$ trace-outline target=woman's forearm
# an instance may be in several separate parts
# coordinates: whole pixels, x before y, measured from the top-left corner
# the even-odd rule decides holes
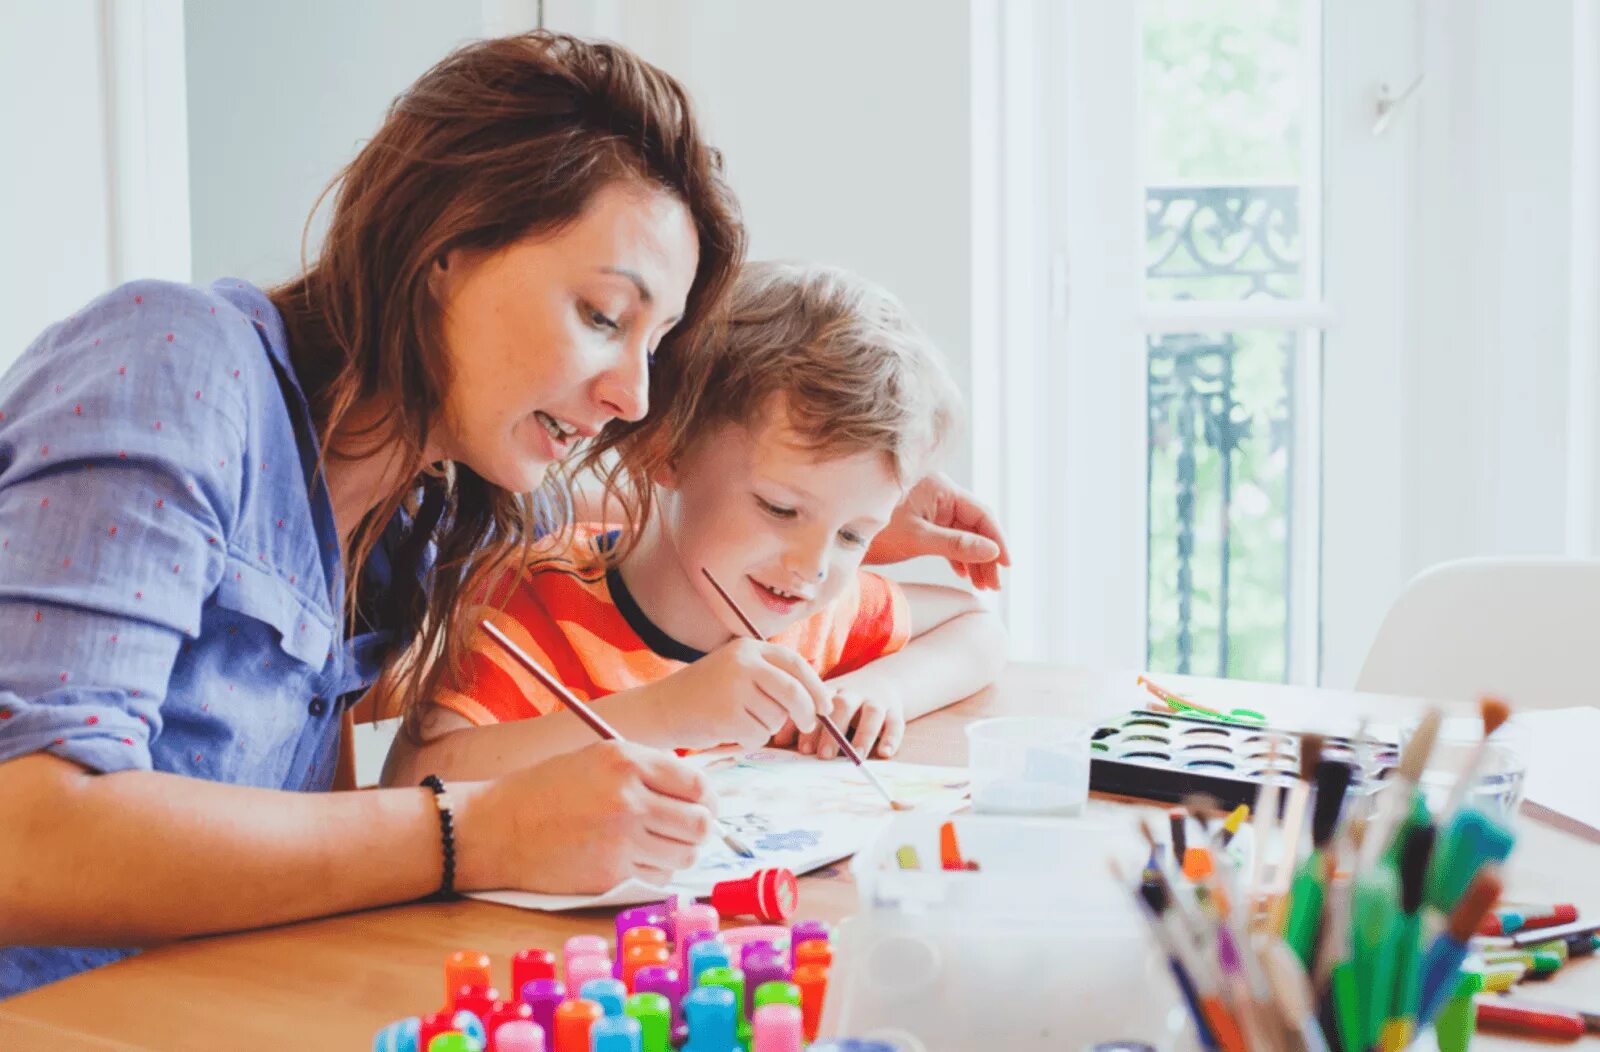
[[[95,774],[51,755],[35,754],[0,764],[0,923],[0,944],[130,946],[201,934],[269,925],[422,897],[439,887],[442,863],[438,814],[427,788],[338,793],[299,793],[237,786],[148,771]],[[479,787],[451,786],[463,802]]]
[[[597,733],[568,710],[559,710],[543,716],[484,726],[474,726],[455,713],[435,706],[423,718],[421,729],[424,744],[416,745],[402,738],[392,747],[383,773],[383,785],[413,785],[430,772],[444,778],[493,778],[587,746],[597,740]],[[593,701],[590,706],[628,742],[670,749],[673,744],[632,690]]]

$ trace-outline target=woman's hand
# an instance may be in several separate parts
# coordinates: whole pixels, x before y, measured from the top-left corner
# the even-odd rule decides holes
[[[715,800],[703,775],[669,753],[630,743],[605,741],[554,758],[487,783],[463,784],[463,798],[457,805],[458,886],[466,890],[505,888],[580,894],[603,892],[632,877],[658,885],[692,864],[698,847],[713,831]]]
[[[928,476],[912,488],[896,510],[890,524],[875,537],[865,561],[874,564],[891,563],[929,554],[947,559],[953,570],[979,590],[998,590],[1000,586],[998,567],[1011,565],[1003,535],[989,510],[941,473]]]
[[[707,748],[731,742],[752,749],[764,745],[785,722],[810,730],[817,727],[816,714],[832,709],[831,692],[804,658],[788,648],[752,639],[735,639],[667,678],[629,692],[638,696],[628,704],[650,706],[651,741],[677,748]]]
[[[906,730],[905,705],[900,692],[893,683],[871,675],[869,669],[836,677],[825,682],[834,696],[830,718],[863,758],[889,758],[898,750]],[[814,754],[825,761],[842,754],[836,740],[819,724],[813,731],[800,732],[791,724],[786,724],[771,738],[771,744],[780,747],[794,746],[801,754]]]

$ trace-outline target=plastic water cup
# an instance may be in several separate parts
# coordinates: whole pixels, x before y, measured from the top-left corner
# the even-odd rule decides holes
[[[1058,717],[999,717],[972,722],[966,729],[974,812],[1040,816],[1069,816],[1081,813],[1088,796],[1091,727],[1088,722]]]

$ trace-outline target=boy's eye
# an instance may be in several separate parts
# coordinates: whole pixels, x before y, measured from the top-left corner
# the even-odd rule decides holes
[[[777,519],[786,520],[795,518],[797,514],[795,509],[776,505],[756,496],[756,502],[765,513]]]

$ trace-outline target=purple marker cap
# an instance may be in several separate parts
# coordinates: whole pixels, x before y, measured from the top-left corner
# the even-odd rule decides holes
[[[534,1020],[546,1034],[553,1034],[553,1018],[556,1008],[566,997],[566,987],[560,980],[550,979],[537,979],[524,984],[521,993],[522,1000],[531,1007]]]
[[[777,947],[773,942],[763,940],[743,944],[739,949],[739,957],[741,964],[741,968],[744,968],[753,955],[775,952]]]
[[[718,932],[714,930],[699,930],[689,932],[680,943],[675,946],[674,957],[674,963],[681,975],[685,976],[689,974],[690,951],[692,947],[702,942],[718,938]]]
[[[658,994],[666,998],[671,1006],[672,1020],[674,1024],[682,1021],[681,1002],[683,994],[682,982],[679,972],[674,968],[657,965],[641,967],[634,975],[634,994],[647,993]]]
[[[813,920],[796,922],[791,928],[791,935],[789,949],[791,968],[793,964],[793,949],[805,941],[818,940],[828,941],[830,937],[829,927],[825,922]]]
[[[787,953],[768,946],[758,945],[752,951],[751,945],[745,948],[743,969],[745,976],[746,1010],[748,1014],[754,1011],[756,991],[765,983],[773,981],[789,981],[791,974]]]
[[[664,927],[667,915],[663,905],[659,902],[622,910],[615,917],[615,927],[617,954],[612,966],[612,977],[620,980],[622,973],[622,950],[624,934],[632,928],[646,926]]]

